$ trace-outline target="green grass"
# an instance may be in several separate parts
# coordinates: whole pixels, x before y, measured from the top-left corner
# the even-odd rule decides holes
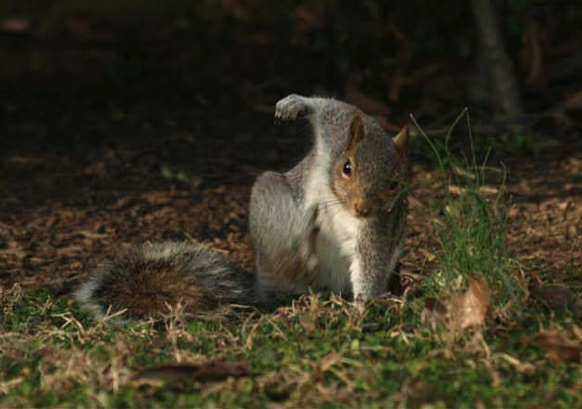
[[[523,301],[527,295],[526,283],[522,282],[514,270],[516,266],[506,244],[507,228],[507,205],[504,200],[505,176],[491,188],[488,177],[492,169],[486,165],[491,151],[485,151],[479,156],[476,149],[468,110],[464,109],[457,117],[446,135],[444,143],[439,148],[423,130],[413,117],[413,121],[426,143],[430,147],[443,179],[441,209],[435,223],[435,230],[440,246],[440,267],[425,280],[425,288],[435,295],[465,289],[471,279],[484,278],[491,289],[493,307],[505,312],[520,313]],[[449,147],[452,133],[463,118],[467,120],[469,156],[454,156]]]
[[[542,353],[529,339],[548,323],[548,318],[532,312],[523,317],[519,325],[507,332],[490,331],[452,343],[442,341],[442,329],[433,330],[421,324],[414,306],[384,300],[374,303],[362,318],[346,301],[339,299],[323,300],[315,296],[306,296],[291,305],[270,313],[229,312],[208,320],[182,321],[178,315],[155,323],[109,326],[94,322],[67,300],[54,300],[46,293],[27,295],[12,306],[12,312],[5,311],[1,323],[4,330],[0,338],[0,405],[4,407],[87,407],[264,407],[277,402],[287,407],[418,407],[427,403],[437,407],[474,407],[480,402],[487,407],[522,407],[530,404],[570,407],[582,405],[580,390],[582,380],[579,365],[558,365],[547,362]],[[210,384],[186,381],[163,384],[138,384],[130,379],[131,369],[166,362],[176,362],[177,355],[186,361],[198,361],[202,358],[248,361],[250,376]],[[552,320],[569,326],[571,318],[565,313]],[[3,299],[3,308],[12,300],[9,292]]]

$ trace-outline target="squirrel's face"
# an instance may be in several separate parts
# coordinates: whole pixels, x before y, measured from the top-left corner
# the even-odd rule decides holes
[[[366,129],[360,116],[356,116],[351,123],[347,147],[336,163],[333,170],[332,189],[339,202],[354,216],[358,218],[374,217],[381,213],[389,212],[405,193],[407,178],[404,153],[407,134],[407,128],[403,129],[393,140],[376,124],[370,124],[370,129]]]

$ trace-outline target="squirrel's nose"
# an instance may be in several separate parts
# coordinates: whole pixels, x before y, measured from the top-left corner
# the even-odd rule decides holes
[[[359,201],[354,203],[354,210],[357,215],[361,217],[365,217],[369,215],[371,210],[369,206],[362,202],[359,202]]]

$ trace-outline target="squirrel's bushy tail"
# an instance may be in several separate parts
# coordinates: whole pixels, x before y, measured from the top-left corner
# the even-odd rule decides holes
[[[138,319],[152,317],[168,311],[168,307],[182,303],[186,312],[194,314],[210,310],[222,304],[251,304],[256,302],[254,287],[254,276],[237,269],[225,258],[217,253],[195,244],[170,242],[161,242],[133,247],[121,256],[103,262],[96,273],[77,289],[74,294],[75,299],[98,319],[104,317],[108,312],[113,313],[124,310],[123,318]]]

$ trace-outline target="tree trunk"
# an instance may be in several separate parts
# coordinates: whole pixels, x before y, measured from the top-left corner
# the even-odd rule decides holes
[[[485,54],[495,107],[496,113],[508,120],[516,123],[523,112],[522,103],[517,82],[514,75],[512,63],[508,56],[503,43],[501,33],[491,0],[471,0],[472,9],[476,23],[478,35],[482,50]]]

